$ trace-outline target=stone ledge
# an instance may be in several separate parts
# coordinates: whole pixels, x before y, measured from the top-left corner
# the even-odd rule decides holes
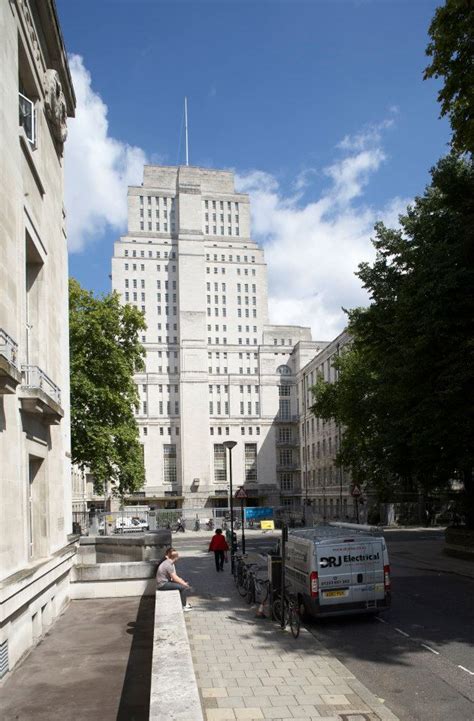
[[[155,597],[155,618],[150,700],[150,721],[204,721],[191,655],[191,652],[178,591],[157,591]]]

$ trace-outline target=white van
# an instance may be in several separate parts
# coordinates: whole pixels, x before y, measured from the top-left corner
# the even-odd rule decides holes
[[[286,581],[308,614],[317,617],[358,613],[375,613],[390,606],[391,595],[390,586],[390,568],[385,540],[378,529],[354,524],[330,523],[320,525],[310,529],[290,530],[287,543],[285,569]]]

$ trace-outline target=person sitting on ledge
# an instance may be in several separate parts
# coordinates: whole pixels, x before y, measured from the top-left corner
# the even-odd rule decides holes
[[[174,565],[179,558],[179,553],[171,547],[166,550],[165,557],[158,567],[156,579],[157,590],[162,591],[178,590],[180,594],[182,606],[184,611],[189,611],[192,607],[187,602],[187,594],[191,587],[186,581],[178,576]]]

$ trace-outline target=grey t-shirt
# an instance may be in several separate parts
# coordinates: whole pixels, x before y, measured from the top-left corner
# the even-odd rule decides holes
[[[166,558],[159,566],[157,571],[156,578],[156,583],[158,589],[163,585],[171,580],[171,574],[176,574],[175,566],[172,561]]]

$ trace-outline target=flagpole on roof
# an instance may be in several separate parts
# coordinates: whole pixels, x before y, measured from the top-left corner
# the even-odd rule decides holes
[[[186,161],[186,166],[189,166],[189,156],[188,135],[188,120],[187,101],[187,97],[185,97],[185,139]]]

